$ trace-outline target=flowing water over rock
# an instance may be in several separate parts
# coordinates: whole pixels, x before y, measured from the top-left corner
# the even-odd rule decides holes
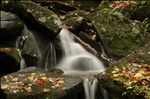
[[[50,65],[51,66],[55,67],[56,65],[56,54],[55,49],[53,43],[50,42],[49,44],[49,48],[46,59],[45,66],[45,70],[50,69]]]
[[[88,52],[79,44],[74,41],[72,36],[71,35],[71,34],[67,29],[63,28],[60,33],[61,34],[59,34],[64,53],[64,58],[63,56],[62,60],[58,66],[58,68],[62,69],[65,73],[72,72],[76,73],[83,72],[81,73],[86,72],[84,73],[89,72],[101,72],[106,69],[105,68],[101,61],[96,57]]]
[[[57,67],[61,69],[66,73],[64,74],[72,74],[82,76],[84,77],[84,82],[85,98],[88,99],[96,99],[95,96],[97,88],[97,79],[89,80],[91,78],[88,78],[94,75],[105,70],[105,68],[101,61],[96,57],[88,52],[79,44],[74,41],[70,31],[67,30],[69,29],[63,28],[60,33],[59,36],[60,36],[60,40],[62,45],[62,49],[64,53],[62,60]]]

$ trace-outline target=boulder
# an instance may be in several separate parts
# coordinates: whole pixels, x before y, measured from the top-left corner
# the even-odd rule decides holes
[[[32,29],[37,30],[50,37],[52,41],[53,39],[54,41],[54,39],[58,34],[61,28],[60,26],[61,22],[57,15],[52,11],[33,2],[29,0],[29,1],[19,0],[19,1],[14,0],[4,1],[6,0],[2,1],[2,5],[1,9],[4,9],[2,10],[13,12],[19,15],[24,21],[29,29]]]
[[[1,45],[5,46],[6,47],[15,47],[15,43],[17,36],[21,35],[21,33],[24,27],[24,24],[17,15],[9,12],[1,11],[0,10],[1,15],[0,19],[1,17],[0,23],[1,21],[1,25],[0,30],[1,28],[0,37]]]
[[[0,69],[0,76],[5,75],[3,74],[8,74],[14,72],[15,72],[20,69],[20,58],[19,54],[17,50],[13,48],[0,48],[1,52],[0,50],[0,54],[1,58],[0,56],[1,63],[0,64],[1,64]]]
[[[24,99],[30,98],[29,99],[33,98],[40,99],[79,99],[78,95],[82,90],[83,88],[82,79],[78,77],[72,76],[67,76],[58,74],[54,74],[45,70],[34,67],[31,67],[24,69],[14,73],[6,75],[2,77],[1,78],[1,87],[6,95],[7,99],[15,99],[19,98]]]
[[[91,19],[93,24],[95,28],[98,33],[98,35],[102,42],[104,48],[108,53],[108,54],[112,55],[112,58],[118,58],[123,57],[135,50],[139,47],[145,45],[149,38],[149,34],[143,30],[145,29],[143,27],[142,29],[141,23],[138,21],[136,21],[130,20],[126,18],[120,13],[116,11],[109,9],[104,9],[98,12],[95,18]]]

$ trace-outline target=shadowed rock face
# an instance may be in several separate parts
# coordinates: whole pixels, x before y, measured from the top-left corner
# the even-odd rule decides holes
[[[1,14],[0,20],[1,24],[0,25],[0,31],[1,29],[0,36],[0,43],[2,47],[2,45],[4,46],[11,47],[15,47],[15,41],[17,36],[21,35],[22,29],[23,31],[24,24],[19,18],[16,14],[13,14],[9,12],[0,11],[0,16]]]
[[[1,49],[0,53],[0,57],[1,55],[0,60],[1,60],[0,63],[1,64],[0,69],[0,76],[5,75],[3,74],[8,74],[16,71],[20,69],[19,64],[20,66],[20,58],[19,54],[17,50],[12,48],[1,48],[0,51]]]
[[[18,84],[19,82],[23,84],[23,86],[18,86],[18,88],[16,88],[16,92],[19,87],[27,86],[30,84],[32,84],[31,87],[32,92],[27,92],[26,88],[25,90],[20,92],[14,93],[15,89],[11,88],[7,90],[7,88],[5,89],[4,87],[4,93],[7,94],[7,99],[15,99],[20,97],[21,99],[25,99],[29,98],[34,97],[37,99],[44,99],[48,98],[53,99],[80,99],[78,96],[78,94],[82,91],[83,87],[81,78],[73,76],[66,76],[58,74],[55,73],[55,75],[52,73],[48,71],[42,70],[44,69],[39,69],[35,67],[30,67],[25,69],[14,73],[1,77],[2,79],[2,86],[5,85],[12,83],[14,83],[13,78],[11,80],[10,76],[15,78],[19,78],[18,79]],[[44,79],[41,77],[45,77],[46,79],[42,81],[46,81],[43,83],[39,82],[40,79]],[[45,87],[46,88],[50,90],[46,92],[42,91]],[[60,85],[55,88],[53,87],[57,85],[55,84],[61,83]],[[6,79],[7,76],[9,79],[7,80],[9,80],[6,84],[7,77]],[[51,79],[51,81],[48,81],[48,79]],[[34,79],[29,79],[32,77]],[[17,81],[15,81],[16,82],[17,84]],[[36,83],[35,81],[36,79]],[[39,84],[40,83],[42,84]],[[65,89],[62,89],[63,88]]]

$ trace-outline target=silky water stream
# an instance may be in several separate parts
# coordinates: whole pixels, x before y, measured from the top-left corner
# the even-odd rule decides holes
[[[60,33],[59,35],[62,47],[62,49],[64,53],[63,57],[61,61],[58,65],[57,68],[59,68],[63,70],[65,74],[72,75],[77,75],[83,78],[84,82],[85,99],[96,99],[96,97],[95,96],[98,84],[98,82],[96,78],[93,78],[93,75],[96,74],[97,74],[105,70],[105,68],[101,61],[95,56],[88,52],[79,44],[74,41],[70,31],[68,29],[64,28],[63,28]]]

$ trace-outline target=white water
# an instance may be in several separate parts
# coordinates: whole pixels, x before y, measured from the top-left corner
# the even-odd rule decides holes
[[[64,58],[63,56],[62,60],[58,66],[58,68],[62,69],[65,73],[72,72],[76,73],[83,72],[81,73],[85,72],[83,73],[92,72],[101,72],[105,70],[104,66],[100,60],[96,57],[88,52],[80,45],[74,41],[72,36],[68,30],[69,29],[63,28],[60,33],[59,35],[60,37],[61,45],[62,43],[62,48],[64,52]]]
[[[17,50],[18,48],[19,55],[21,60],[20,61],[20,69],[23,69],[27,67],[26,63],[23,57],[22,56],[22,49],[24,45],[25,41],[27,38],[28,37],[23,36],[19,36],[16,41],[16,46],[15,44],[16,48]]]
[[[100,41],[99,44],[102,52],[102,56],[103,55],[107,57],[107,55]]]
[[[88,77],[87,79],[86,77],[84,80],[84,85],[85,95],[85,99],[95,99],[96,92],[98,83],[97,79],[93,79],[93,81],[89,81]]]
[[[64,53],[64,58],[63,56],[62,60],[57,67],[61,69],[66,73],[64,74],[73,74],[83,76],[83,75],[87,76],[91,75],[90,76],[101,72],[105,70],[105,68],[101,61],[96,57],[85,50],[80,44],[76,43],[73,39],[73,37],[68,29],[64,28],[63,28],[59,34],[62,47],[62,49]],[[85,98],[88,99],[95,99],[96,89],[97,91],[97,85],[98,81],[95,79],[92,81],[89,80],[89,78],[85,78],[84,81]]]
[[[51,67],[55,67],[56,65],[56,54],[55,49],[52,43],[50,41],[49,46],[49,48],[46,59],[45,66],[45,70],[51,69],[49,68]]]

